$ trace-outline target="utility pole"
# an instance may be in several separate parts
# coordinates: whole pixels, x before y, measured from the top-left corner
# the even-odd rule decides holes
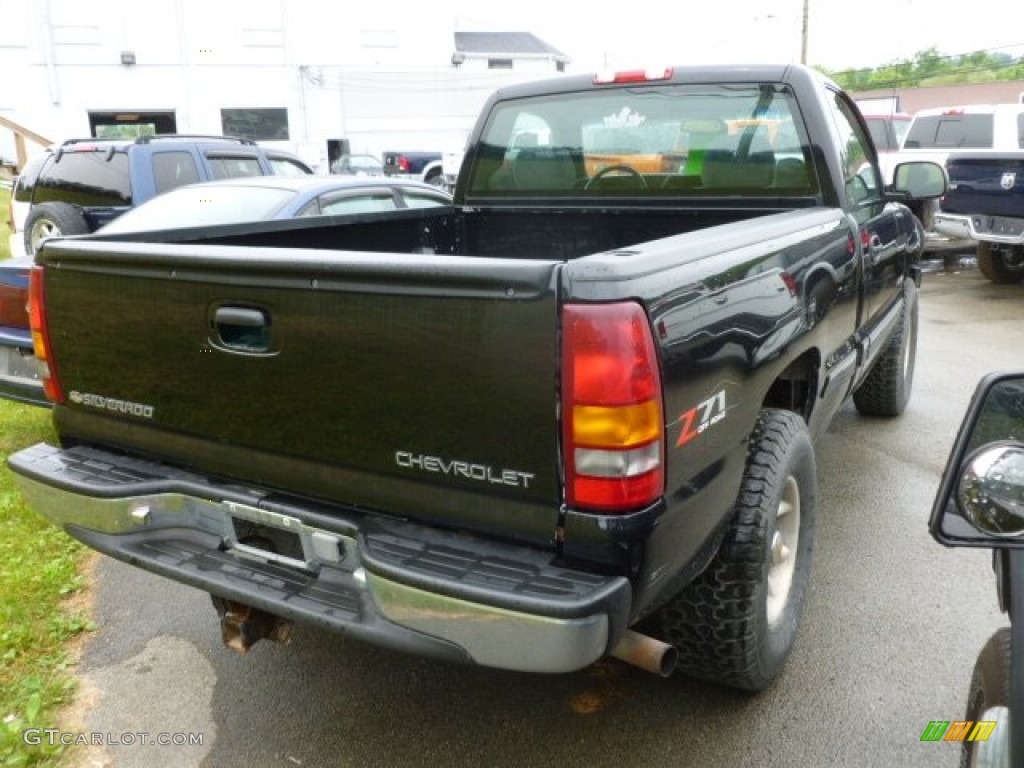
[[[801,37],[801,54],[800,63],[806,65],[807,63],[808,35],[809,5],[809,0],[803,0],[802,26]]]

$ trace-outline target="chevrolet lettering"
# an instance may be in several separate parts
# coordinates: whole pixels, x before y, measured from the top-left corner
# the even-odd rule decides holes
[[[457,460],[446,460],[437,456],[425,455],[399,450],[395,455],[396,464],[403,468],[414,469],[500,485],[528,488],[535,475],[530,473],[507,469],[497,469],[486,465]]]

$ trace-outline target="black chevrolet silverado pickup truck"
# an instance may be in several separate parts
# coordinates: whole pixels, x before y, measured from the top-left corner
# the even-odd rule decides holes
[[[744,689],[761,690],[778,674],[793,644],[809,575],[817,493],[814,440],[850,395],[863,414],[895,417],[908,403],[914,366],[921,229],[903,202],[942,195],[946,176],[935,163],[907,164],[885,190],[865,124],[849,97],[815,71],[794,67],[672,69],[562,78],[501,89],[486,104],[468,146],[451,208],[46,241],[31,277],[31,320],[61,445],[28,447],[9,458],[24,495],[38,511],[99,552],[211,593],[228,645],[244,650],[259,638],[281,639],[295,622],[316,624],[382,645],[448,660],[530,672],[567,673],[610,654],[658,673],[682,672]],[[587,162],[599,140],[602,163]]]
[[[958,151],[947,158],[946,167],[949,179],[949,190],[942,202],[945,228],[956,236],[976,240],[979,270],[990,280],[997,283],[1016,283],[1024,279],[1024,152],[981,151]]]

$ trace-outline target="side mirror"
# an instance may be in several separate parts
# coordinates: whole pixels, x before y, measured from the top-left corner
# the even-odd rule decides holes
[[[948,178],[945,168],[938,163],[927,161],[913,161],[898,164],[894,169],[893,184],[887,189],[900,199],[920,200],[931,199],[936,199],[946,194],[948,190]]]
[[[969,406],[945,469],[932,512],[929,526],[933,538],[948,546],[968,546],[994,548],[1024,548],[1024,373],[990,374],[980,382]]]
[[[968,458],[958,481],[956,490],[957,504],[969,522],[981,531],[997,536],[1021,536],[1024,532],[1024,446],[1013,443],[1005,443],[983,448]]]

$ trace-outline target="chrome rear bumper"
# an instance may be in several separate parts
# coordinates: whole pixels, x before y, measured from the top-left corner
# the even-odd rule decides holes
[[[630,605],[630,587],[624,578],[583,573],[552,564],[549,552],[342,510],[300,505],[258,489],[242,489],[181,470],[84,447],[63,450],[40,443],[8,459],[22,493],[34,509],[92,548],[128,563],[289,620],[312,623],[403,651],[511,670],[554,673],[581,669],[612,651],[624,632]]]

